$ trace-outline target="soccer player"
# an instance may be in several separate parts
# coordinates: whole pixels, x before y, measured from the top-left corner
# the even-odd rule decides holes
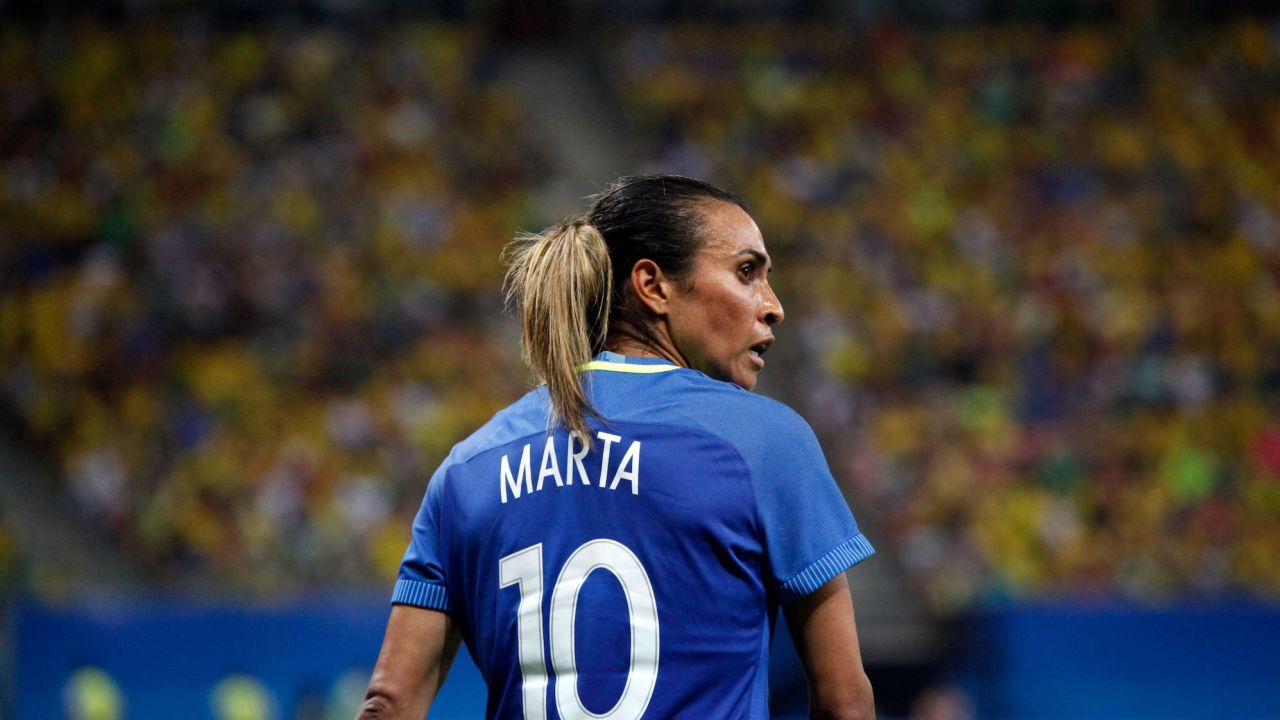
[[[871,687],[863,669],[845,570],[873,553],[838,491],[811,429],[797,414],[778,402],[751,393],[784,312],[768,281],[771,262],[760,232],[739,197],[700,181],[672,176],[622,177],[596,198],[586,215],[519,242],[512,253],[507,288],[522,314],[525,361],[543,383],[455,447],[429,481],[396,584],[385,638],[359,719],[424,717],[462,638],[488,683],[487,717],[525,719],[766,718],[768,647],[778,608],[782,609],[809,680],[812,717],[872,717]]]

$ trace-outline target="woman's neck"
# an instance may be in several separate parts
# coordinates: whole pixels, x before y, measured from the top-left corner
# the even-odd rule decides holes
[[[675,348],[668,335],[659,328],[655,328],[656,332],[646,333],[639,332],[629,324],[615,321],[611,326],[605,344],[606,349],[619,354],[631,356],[660,358],[665,359],[680,367],[689,367],[688,363]]]

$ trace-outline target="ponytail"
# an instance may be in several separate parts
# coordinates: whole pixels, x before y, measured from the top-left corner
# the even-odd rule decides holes
[[[551,401],[551,422],[578,433],[585,442],[592,445],[586,419],[600,416],[590,402],[583,386],[580,368],[603,349],[608,327],[613,280],[609,250],[601,233],[583,217],[554,226],[541,234],[520,233],[504,254],[509,267],[505,279],[505,296],[521,315],[521,355],[538,380],[546,383]]]

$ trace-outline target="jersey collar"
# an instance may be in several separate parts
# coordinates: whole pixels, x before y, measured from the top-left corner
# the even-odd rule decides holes
[[[662,373],[680,369],[663,358],[629,356],[607,351],[603,351],[592,360],[581,367],[582,370],[608,371],[641,374]]]

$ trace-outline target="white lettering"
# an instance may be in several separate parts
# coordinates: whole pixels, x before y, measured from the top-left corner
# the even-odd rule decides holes
[[[633,441],[628,448],[610,485],[609,490],[615,490],[622,479],[630,480],[632,494],[638,496],[640,441]]]
[[[566,462],[566,485],[573,485],[575,464],[584,486],[589,486],[590,484],[587,478],[587,474],[582,462],[589,450],[588,442],[576,432],[572,432],[568,435]],[[580,451],[575,453],[573,449],[575,439],[580,444]]]
[[[628,482],[632,495],[639,495],[641,441],[626,441],[621,436],[601,431],[596,434],[601,443],[600,464],[598,483],[592,481],[583,462],[592,449],[583,435],[571,432],[567,434],[563,475],[557,451],[555,434],[546,437],[542,449],[542,455],[536,479],[532,470],[532,443],[524,444],[516,467],[513,472],[511,454],[502,455],[499,475],[500,497],[502,504],[543,490],[547,485],[546,481],[549,477],[557,487],[574,484],[576,474],[584,487],[597,486],[602,489],[617,490],[621,482]],[[616,467],[610,465],[614,445],[620,445],[625,442],[627,447]]]
[[[599,478],[599,488],[605,488],[610,454],[611,445],[622,440],[621,436],[606,433],[602,431],[597,433],[597,437],[604,442],[601,459],[601,470]]]
[[[512,476],[508,458],[505,454],[502,459],[500,484],[501,488],[501,502],[505,504],[508,500],[507,495],[508,488],[510,488],[513,498],[519,499],[523,490],[532,493],[532,478],[530,458],[530,445],[526,444],[523,449],[517,478]]]
[[[540,491],[543,487],[544,479],[548,476],[552,477],[557,487],[563,486],[563,482],[559,471],[558,462],[555,455],[555,450],[553,444],[554,434],[547,437],[543,453],[541,467],[537,482],[536,489]]]

